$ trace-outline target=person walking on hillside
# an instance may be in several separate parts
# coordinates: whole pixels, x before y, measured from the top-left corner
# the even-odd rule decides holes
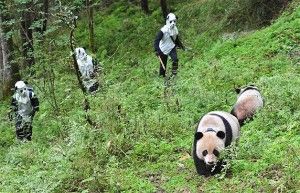
[[[167,16],[166,20],[166,24],[162,27],[158,33],[154,42],[154,47],[156,54],[160,61],[160,66],[159,75],[164,77],[166,76],[167,60],[169,55],[171,58],[173,63],[172,68],[172,76],[174,76],[177,74],[178,64],[178,60],[177,56],[176,47],[180,48],[184,50],[185,49],[182,43],[179,38],[178,31],[176,24],[177,19],[174,13],[169,13]]]
[[[32,122],[36,111],[39,111],[39,101],[32,88],[27,86],[24,81],[17,81],[15,84],[15,92],[12,98],[11,107],[12,112],[15,114],[14,119],[15,119],[16,135],[17,139],[22,140],[26,139],[31,142],[32,134]]]

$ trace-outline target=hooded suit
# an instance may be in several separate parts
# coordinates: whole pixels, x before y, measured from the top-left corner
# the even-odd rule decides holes
[[[165,76],[168,55],[170,56],[173,62],[172,73],[174,75],[176,75],[178,67],[178,60],[177,56],[176,47],[178,47],[184,49],[184,47],[181,42],[178,35],[178,30],[176,26],[176,21],[177,21],[176,17],[173,13],[169,13],[166,20],[166,24],[162,27],[158,33],[154,42],[154,48],[157,55],[162,60],[163,64],[164,65],[160,64],[160,75]]]
[[[81,74],[82,81],[87,91],[92,92],[96,91],[98,87],[98,83],[96,79],[94,78],[95,72],[95,66],[94,61],[91,56],[87,55],[84,49],[85,48],[76,48],[75,51],[78,67]]]
[[[32,123],[35,112],[39,110],[39,101],[32,88],[28,87],[23,81],[20,81],[16,82],[15,87],[16,92],[14,94],[12,98],[11,107],[12,109],[15,113],[16,128],[16,132],[17,138],[22,140],[22,139],[26,138],[27,140],[31,140],[32,132]]]

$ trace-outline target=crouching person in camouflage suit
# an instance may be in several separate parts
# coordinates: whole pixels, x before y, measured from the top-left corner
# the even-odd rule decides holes
[[[84,86],[87,92],[93,93],[96,92],[99,86],[99,84],[96,78],[98,69],[98,65],[96,60],[94,60],[91,56],[87,54],[84,48],[83,48],[80,47],[75,49],[75,53],[79,70],[81,74],[81,78]]]
[[[34,93],[32,88],[28,87],[23,81],[17,81],[15,85],[15,92],[12,98],[11,106],[12,110],[15,114],[16,135],[19,140],[23,140],[26,139],[30,141],[32,136],[32,123],[35,112],[39,110],[39,101],[37,97]]]

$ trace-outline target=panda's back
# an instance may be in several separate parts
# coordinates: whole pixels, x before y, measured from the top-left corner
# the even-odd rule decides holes
[[[239,96],[237,101],[233,108],[232,112],[233,116],[234,114],[240,122],[243,122],[245,119],[253,117],[257,109],[261,108],[263,105],[263,100],[261,95],[259,91],[255,90],[247,90]]]
[[[237,118],[231,114],[227,112],[221,111],[213,111],[204,115],[201,119],[197,129],[198,132],[204,132],[209,128],[211,128],[217,131],[222,131],[226,133],[228,132],[232,132],[232,140],[234,140],[239,137],[240,126]]]
[[[252,102],[252,105],[261,106],[262,106],[263,102],[262,96],[261,95],[259,91],[257,90],[251,89],[253,90],[248,90],[242,93],[238,98],[237,103],[241,103]]]

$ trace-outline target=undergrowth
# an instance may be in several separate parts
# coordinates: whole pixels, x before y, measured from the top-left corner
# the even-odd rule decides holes
[[[300,134],[299,126],[300,120],[300,85],[299,71],[300,52],[298,47],[300,39],[300,8],[296,3],[292,3],[283,16],[263,28],[252,19],[252,24],[243,25],[229,24],[227,18],[241,8],[226,1],[194,1],[188,2],[174,1],[173,8],[179,17],[178,26],[184,43],[189,49],[185,52],[179,50],[179,72],[176,78],[168,81],[168,86],[163,78],[158,77],[158,61],[153,52],[153,42],[155,35],[163,23],[159,7],[151,2],[152,13],[148,16],[143,14],[139,7],[121,1],[95,15],[96,53],[91,53],[102,62],[101,88],[96,95],[87,96],[91,106],[89,114],[93,120],[97,122],[97,127],[93,128],[86,123],[83,108],[83,95],[78,87],[68,50],[68,31],[63,32],[52,40],[51,52],[46,52],[38,62],[54,66],[55,91],[59,109],[53,107],[53,98],[42,92],[48,77],[43,77],[43,69],[37,68],[37,78],[29,78],[41,100],[41,107],[35,118],[33,128],[33,141],[26,144],[15,140],[14,125],[7,120],[9,100],[0,105],[1,118],[0,159],[0,192],[242,192],[298,192],[300,185]],[[229,159],[230,168],[227,172],[208,179],[197,175],[190,155],[195,127],[201,116],[212,110],[230,111],[236,99],[234,87],[255,83],[262,92],[266,104],[253,120],[241,128],[241,136]],[[88,34],[86,18],[83,13],[79,18],[79,24],[75,33],[78,46],[88,47]],[[231,38],[223,38],[225,33],[236,31],[240,30]]]

